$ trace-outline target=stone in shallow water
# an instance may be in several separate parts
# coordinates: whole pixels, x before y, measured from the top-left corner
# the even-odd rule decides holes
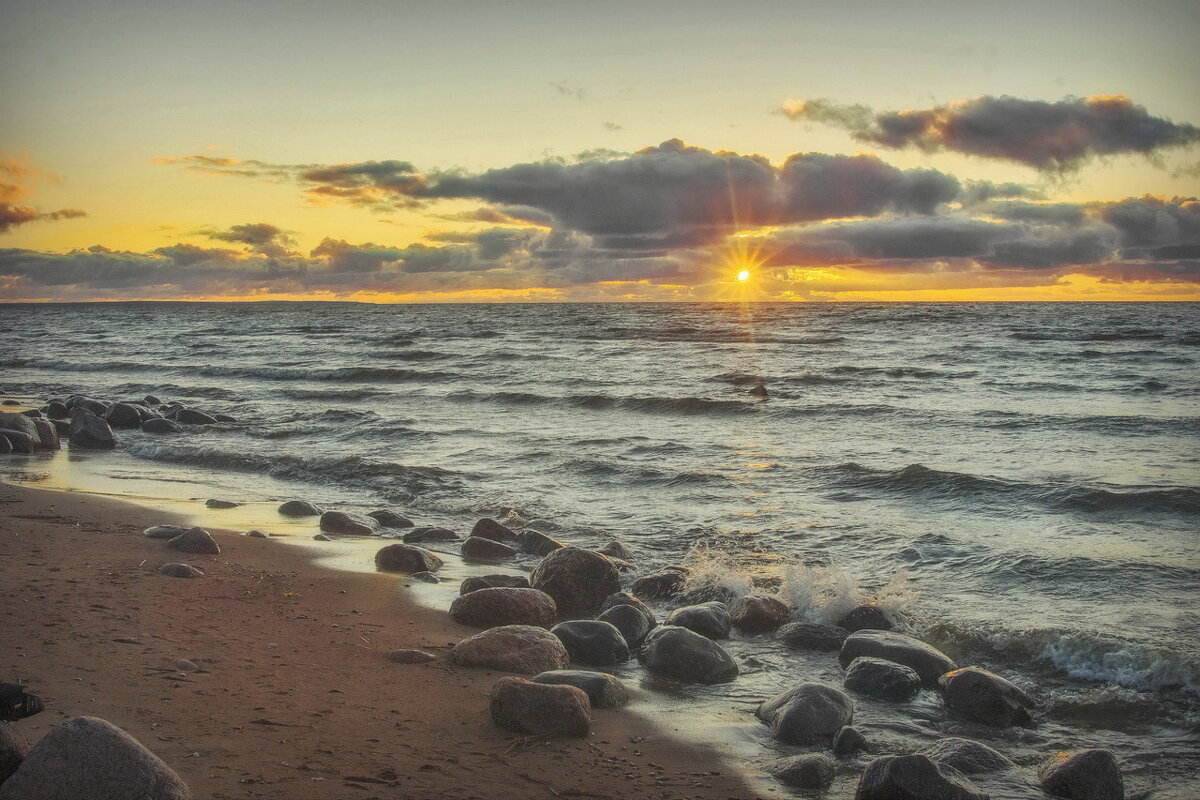
[[[735,600],[729,611],[732,624],[739,630],[749,633],[761,633],[775,630],[788,621],[790,614],[790,608],[776,597],[760,595],[746,595]]]
[[[925,755],[915,754],[899,756],[885,756],[874,760],[868,765],[859,782],[854,800],[989,800],[989,795],[981,791],[968,779],[952,767],[935,763]]]
[[[921,689],[921,677],[911,668],[894,662],[872,657],[858,657],[848,665],[844,681],[846,688],[881,699],[901,702],[911,700]]]
[[[479,537],[516,546],[519,539],[516,533],[506,526],[490,518],[482,518],[475,523],[469,535],[473,537]]]
[[[212,509],[232,509],[240,506],[240,503],[219,499],[208,499],[205,504],[206,507]]]
[[[738,665],[719,644],[686,628],[664,625],[654,629],[647,636],[639,653],[639,660],[651,671],[686,682],[711,684],[733,679],[739,672]]]
[[[321,516],[319,524],[321,531],[332,534],[345,535],[371,536],[376,534],[380,527],[378,521],[371,517],[350,512],[334,511],[326,511]]]
[[[727,606],[721,602],[713,601],[694,605],[685,606],[671,611],[665,619],[664,624],[687,628],[711,639],[721,639],[728,638],[731,626],[730,614]]]
[[[1064,752],[1039,766],[1038,775],[1043,789],[1052,795],[1070,800],[1124,800],[1124,786],[1122,773],[1111,752],[1103,749],[1091,749],[1073,752]]]
[[[383,527],[393,529],[397,529],[410,528],[415,527],[413,521],[396,511],[389,509],[384,509],[368,512],[368,516],[374,519]]]
[[[504,543],[486,538],[472,536],[465,540],[461,547],[460,553],[463,559],[467,561],[488,563],[503,561],[513,558],[519,554],[518,550]]]
[[[836,771],[836,763],[825,754],[804,754],[778,760],[767,765],[767,772],[785,784],[796,788],[820,790],[828,788],[832,784]]]
[[[460,586],[460,594],[465,594],[487,588],[509,587],[514,588],[531,588],[527,576],[506,574],[490,574],[481,576],[474,576],[463,580]]]
[[[896,662],[912,668],[921,678],[923,685],[930,688],[938,688],[938,680],[943,674],[957,669],[957,665],[946,655],[932,646],[910,636],[889,631],[871,630],[862,630],[853,633],[845,639],[839,654],[839,661],[844,667],[859,656],[869,656]]]
[[[807,622],[794,622],[782,626],[777,632],[775,638],[787,646],[799,649],[808,649],[826,652],[832,652],[840,649],[849,633],[845,629],[839,627]]]
[[[440,557],[428,550],[412,545],[397,543],[382,548],[375,554],[375,563],[379,571],[410,573],[425,572],[436,572],[444,563]]]
[[[573,662],[590,666],[606,666],[622,663],[629,659],[629,650],[626,640],[618,629],[610,623],[597,620],[573,620],[557,624],[551,630],[564,644]]]
[[[1005,769],[1015,764],[1001,753],[982,743],[972,740],[960,738],[946,738],[938,741],[923,750],[933,761],[951,766],[965,774],[975,774]]]
[[[837,732],[853,720],[854,702],[844,693],[834,687],[813,683],[805,683],[788,690],[761,704],[756,712],[756,716],[771,727],[773,737],[786,743],[802,745],[829,743]]]
[[[617,568],[607,557],[590,551],[574,547],[564,547],[553,551],[542,560],[533,571],[530,582],[533,588],[544,591],[555,599],[560,614],[567,618],[591,617],[597,613],[602,602],[611,594],[621,590],[620,580]]]
[[[861,733],[855,728],[851,726],[844,726],[835,733],[831,747],[833,754],[838,758],[846,758],[867,749],[867,742]]]
[[[597,617],[597,621],[602,621],[615,626],[631,649],[638,647],[652,628],[647,616],[639,608],[629,605],[618,605],[606,609]]]
[[[308,501],[293,500],[285,502],[278,507],[277,512],[283,516],[296,517],[302,517],[319,516],[323,514],[324,510],[318,506]]]
[[[661,600],[673,598],[679,593],[686,581],[689,570],[683,567],[673,567],[664,569],[638,579],[632,584],[632,590],[635,595],[653,600]]]
[[[987,724],[1002,727],[1029,723],[1032,718],[1030,712],[1035,706],[1034,701],[1022,690],[1007,680],[991,672],[978,667],[968,667],[946,673],[938,679],[946,705],[970,719]]]

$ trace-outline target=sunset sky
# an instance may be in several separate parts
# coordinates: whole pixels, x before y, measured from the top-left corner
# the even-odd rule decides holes
[[[409,2],[5,0],[0,46],[0,299],[348,299],[373,301],[770,300],[1200,300],[1200,12],[1195,2],[829,3],[741,2]]]

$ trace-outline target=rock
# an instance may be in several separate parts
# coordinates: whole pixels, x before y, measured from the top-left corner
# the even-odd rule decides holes
[[[530,588],[513,588],[500,587],[482,589],[458,596],[452,603],[449,612],[452,618],[460,624],[475,627],[489,628],[507,625],[528,625],[548,628],[554,624],[557,617],[557,610],[554,600],[546,593]]]
[[[529,579],[522,575],[498,574],[490,574],[482,576],[475,576],[465,579],[460,585],[460,594],[465,594],[487,588],[507,587],[516,588],[530,588]]]
[[[270,538],[270,534],[268,532],[258,529],[252,529],[247,531],[244,535],[250,538],[260,538],[265,539]]]
[[[1111,752],[1103,749],[1091,749],[1073,752],[1064,752],[1039,766],[1038,775],[1043,789],[1052,795],[1070,800],[1124,800],[1124,786],[1122,773]]]
[[[178,659],[174,665],[177,670],[184,672],[197,672],[201,669],[199,665],[187,659]]]
[[[51,420],[51,422],[54,426],[57,433],[60,438],[69,436],[70,426],[69,420]]]
[[[664,600],[673,598],[678,594],[686,581],[688,572],[686,568],[676,567],[662,570],[638,579],[632,584],[632,593],[638,596],[653,600]]]
[[[375,555],[375,565],[379,571],[407,573],[428,572],[436,572],[444,563],[440,557],[430,551],[413,545],[397,543],[382,547]]]
[[[24,453],[29,454],[35,452],[39,443],[35,437],[24,432],[8,428],[0,428],[0,438],[3,438],[8,444],[6,452]]]
[[[589,735],[591,725],[590,706],[587,694],[575,686],[537,683],[517,677],[503,677],[492,688],[490,703],[491,718],[499,727],[519,733],[545,737],[567,736],[582,737]]]
[[[0,785],[9,778],[20,766],[28,749],[23,740],[18,737],[9,725],[0,722]]]
[[[5,399],[1,404],[5,406],[18,406],[22,405],[22,402],[12,399]]]
[[[56,451],[60,449],[61,445],[56,426],[47,420],[39,419],[34,419],[33,421],[40,443],[40,449],[46,451]]]
[[[35,419],[43,417],[42,413],[38,410],[34,409],[30,409],[18,413],[20,413],[25,416]],[[21,404],[13,402],[14,405],[19,405]]]
[[[132,429],[141,427],[142,418],[139,410],[135,405],[119,402],[109,407],[103,416],[104,420],[114,429]]]
[[[859,656],[871,656],[895,662],[910,667],[920,675],[923,685],[930,688],[937,688],[940,676],[957,668],[956,664],[943,653],[932,646],[906,635],[888,631],[862,630],[853,633],[845,639],[839,654],[839,661],[844,667]]]
[[[165,576],[177,578],[195,578],[204,576],[204,572],[197,568],[184,563],[171,563],[163,565],[159,568],[159,572]]]
[[[81,396],[74,396],[66,401],[66,406],[72,411],[76,408],[82,408],[102,417],[108,411],[108,405],[92,398]]]
[[[914,698],[921,688],[921,678],[914,670],[907,666],[886,660],[872,657],[858,657],[849,664],[844,680],[845,688],[884,700],[905,702]]]
[[[193,527],[182,534],[167,541],[166,546],[171,549],[196,554],[219,554],[221,550],[218,544],[208,531],[198,527]]]
[[[236,502],[217,499],[208,499],[205,504],[206,507],[212,509],[229,509],[238,507],[242,504]]]
[[[518,542],[518,536],[513,530],[490,518],[482,518],[475,523],[469,535],[515,546]]]
[[[608,558],[590,551],[574,547],[565,547],[553,551],[542,560],[532,572],[530,585],[551,595],[555,599],[560,615],[566,618],[590,617],[596,614],[605,598],[621,589],[617,568]]]
[[[51,400],[43,408],[44,413],[48,418],[55,419],[68,419],[70,411],[65,404],[58,400]]]
[[[757,595],[750,595],[737,598],[729,609],[729,615],[733,626],[742,631],[753,634],[773,631],[787,622],[790,616],[790,608],[776,597]]]
[[[642,612],[645,616],[651,628],[658,624],[653,610],[645,603],[640,599],[632,594],[622,591],[611,594],[602,601],[600,608],[601,612],[620,605],[627,605],[632,606]]]
[[[278,507],[277,512],[283,516],[294,517],[304,517],[319,516],[323,514],[324,510],[318,506],[308,501],[293,500],[285,502]]]
[[[376,534],[380,526],[374,518],[349,512],[335,511],[325,511],[320,518],[319,527],[324,532],[339,535],[371,536]]]
[[[664,624],[687,628],[711,639],[727,639],[732,625],[729,610],[724,603],[714,601],[695,605],[684,606],[671,611],[665,619]]]
[[[544,556],[557,549],[564,547],[563,543],[535,530],[526,529],[520,532],[516,538],[521,552],[532,555]]]
[[[414,522],[410,519],[393,510],[385,509],[370,512],[366,515],[377,521],[381,527],[393,529],[401,529],[414,527]]]
[[[825,754],[802,754],[778,760],[768,764],[765,770],[786,785],[801,789],[824,790],[832,784],[836,773],[836,763]]]
[[[867,629],[878,630],[891,630],[894,626],[881,609],[873,605],[860,605],[849,612],[836,624],[850,632]]]
[[[575,686],[587,693],[592,708],[615,708],[625,705],[629,699],[628,690],[620,679],[607,673],[579,670],[555,670],[541,673],[530,679],[537,683]]]
[[[182,779],[155,755],[121,729],[101,719],[90,717],[75,717],[60,723],[50,730],[29,752],[18,770],[0,786],[0,800],[129,800],[147,798],[154,800],[190,800],[191,794]]]
[[[461,547],[461,557],[467,561],[489,563],[502,561],[510,559],[519,554],[518,550],[506,544],[487,538],[472,536],[465,540]]]
[[[696,586],[685,586],[675,598],[676,602],[683,606],[704,604],[710,602],[719,602],[727,606],[736,601],[739,595],[735,590],[720,584],[712,583],[703,583]]]
[[[157,525],[146,529],[142,532],[144,536],[151,539],[173,539],[186,533],[191,529],[180,526],[168,525]]]
[[[404,534],[403,541],[413,543],[427,541],[458,541],[461,537],[453,531],[445,528],[433,526],[421,526],[413,528]]]
[[[422,572],[410,573],[409,579],[430,584],[439,584],[442,582],[440,578],[432,572],[426,571],[420,571]]]
[[[175,434],[183,432],[183,428],[177,422],[163,418],[150,418],[141,423],[141,428],[143,432],[154,434]]]
[[[939,680],[943,697],[947,706],[973,720],[987,724],[1001,727],[1028,724],[1031,720],[1030,710],[1035,707],[1034,701],[1022,690],[1007,680],[987,670],[977,667],[968,667],[943,674]]]
[[[846,758],[867,749],[867,744],[865,739],[857,729],[851,726],[844,726],[836,732],[832,740],[831,749],[836,758]]]
[[[525,674],[534,674],[567,667],[570,659],[566,650],[559,638],[544,628],[522,625],[511,625],[492,628],[458,642],[451,650],[450,662],[462,666],[484,667]]]
[[[629,605],[620,605],[605,609],[596,619],[616,627],[630,648],[638,647],[652,628],[645,614],[639,608]]]
[[[105,421],[83,408],[76,407],[72,412],[68,440],[71,446],[86,449],[111,449],[116,447],[117,441],[110,427]]]
[[[388,659],[394,663],[411,664],[427,663],[436,660],[435,656],[427,652],[415,649],[402,649],[391,651],[388,655]]]
[[[143,398],[143,402],[148,406],[156,406],[162,404],[162,400],[154,395],[147,395]]]
[[[924,754],[937,763],[948,765],[965,774],[975,774],[1001,770],[1014,766],[1014,763],[1002,754],[990,747],[977,741],[960,738],[946,738],[938,741],[923,750]]]
[[[9,454],[13,452],[13,447],[11,441],[6,437],[4,435],[2,430],[0,430],[0,454]]]
[[[334,538],[326,534],[319,533],[313,536],[313,540],[317,541],[326,542],[334,541]]]
[[[213,424],[219,422],[216,418],[208,414],[194,409],[184,408],[179,408],[174,411],[173,418],[177,423],[188,425],[198,425]]]
[[[20,433],[29,439],[29,450],[23,452],[33,452],[42,446],[37,426],[34,420],[22,414],[5,412],[0,414],[0,429]]]
[[[224,414],[216,413],[211,415],[217,422],[228,423],[233,423],[237,422],[237,418]]]
[[[804,683],[784,692],[761,704],[755,715],[770,726],[774,738],[785,743],[801,745],[828,744],[837,732],[852,721],[854,708],[853,702],[848,695],[833,687],[815,683]]]
[[[687,682],[710,684],[730,680],[739,674],[738,665],[726,651],[717,643],[688,629],[675,626],[658,626],[645,637],[638,659],[648,670]]]
[[[596,549],[598,553],[625,561],[630,561],[632,557],[625,545],[621,541],[613,540],[601,547]]]
[[[606,666],[622,663],[628,659],[630,654],[628,644],[618,629],[608,622],[596,620],[572,620],[557,624],[551,630],[563,643],[569,653],[572,662],[590,666]],[[509,590],[513,591],[537,591],[535,590]]]
[[[861,778],[856,791],[855,800],[988,800],[989,795],[981,791],[964,776],[952,767],[935,763],[925,755],[915,754],[898,756],[886,756],[876,759],[869,764]]]
[[[807,622],[793,622],[783,626],[777,631],[775,639],[790,647],[800,649],[808,649],[826,652],[832,652],[840,649],[848,634],[846,630],[839,627]]]

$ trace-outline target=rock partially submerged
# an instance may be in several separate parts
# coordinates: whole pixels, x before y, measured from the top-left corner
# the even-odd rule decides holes
[[[790,608],[776,597],[761,595],[748,595],[738,598],[729,609],[729,616],[734,627],[741,631],[752,634],[768,632],[777,629],[788,621],[790,614]]]
[[[489,574],[487,575],[470,577],[462,581],[460,585],[460,594],[467,594],[481,589],[502,587],[521,588],[530,588],[529,579],[522,575],[500,574]]]
[[[539,556],[545,556],[552,552],[565,546],[562,542],[536,530],[526,529],[518,534],[517,543],[522,553]]]
[[[870,657],[858,657],[849,664],[844,679],[845,688],[884,700],[904,702],[913,699],[921,688],[921,678],[912,668],[888,660]]]
[[[506,526],[490,518],[481,518],[474,525],[469,535],[473,537],[478,537],[515,546],[518,542],[518,537],[516,533]]]
[[[996,750],[982,743],[973,740],[954,737],[939,740],[922,751],[926,755],[933,761],[950,766],[965,774],[974,774],[990,772],[1005,769],[1014,766],[1013,762]]]
[[[855,607],[838,621],[838,626],[850,632],[867,629],[876,630],[891,630],[893,626],[891,621],[878,606],[866,604]]]
[[[492,688],[489,708],[492,719],[499,727],[519,733],[547,737],[565,736],[584,737],[590,732],[591,722],[589,697],[583,690],[570,685],[539,683],[515,677],[503,677]]]
[[[836,758],[847,758],[867,749],[867,743],[865,737],[855,728],[851,726],[844,726],[836,732],[832,740],[831,750]]]
[[[464,560],[471,562],[494,563],[512,559],[520,553],[517,549],[504,543],[492,539],[475,536],[471,536],[464,541],[461,547],[461,555]]]
[[[853,720],[854,703],[844,692],[832,687],[815,683],[804,683],[782,693],[762,703],[756,711],[756,716],[770,726],[774,738],[785,743],[801,745],[828,744],[837,732]]]
[[[867,767],[861,778],[856,791],[855,800],[988,800],[990,796],[981,791],[963,775],[952,767],[938,764],[921,754],[896,756],[885,756],[874,760]]]
[[[972,720],[999,727],[1027,724],[1032,720],[1030,711],[1035,708],[1035,703],[1023,690],[1000,676],[978,667],[969,667],[949,672],[940,677],[939,682],[946,705]]]
[[[1100,749],[1090,749],[1081,751],[1060,753],[1039,767],[1038,774],[1043,789],[1052,795],[1070,800],[1124,800],[1124,785],[1122,773],[1111,751]]]
[[[664,625],[656,628],[646,637],[639,655],[639,660],[650,671],[686,682],[711,684],[734,679],[739,673],[738,665],[719,644],[686,628]]]
[[[403,536],[403,541],[411,543],[430,541],[459,541],[461,538],[455,531],[441,527],[435,526],[419,526],[407,531]]]
[[[276,511],[283,516],[294,517],[302,517],[321,516],[324,512],[324,510],[311,502],[299,500],[293,500],[282,503]]]
[[[844,667],[859,656],[870,656],[895,662],[912,668],[921,678],[923,686],[936,689],[941,675],[956,669],[957,665],[946,655],[932,646],[906,635],[888,631],[872,630],[861,630],[853,633],[845,639],[839,654],[839,661]]]
[[[117,440],[110,426],[103,420],[84,408],[76,407],[72,412],[68,438],[69,444],[73,447],[78,447],[84,449],[112,449],[116,447]]]
[[[596,619],[610,624],[618,630],[630,648],[635,648],[640,645],[653,626],[645,613],[635,606],[622,604],[605,609]]]
[[[836,763],[825,754],[811,753],[793,756],[775,761],[767,765],[766,771],[785,784],[799,789],[823,790],[832,785],[836,772]]]
[[[382,547],[375,555],[375,565],[378,570],[388,572],[412,573],[423,572],[436,572],[444,563],[440,557],[430,551],[413,545],[397,543]]]
[[[544,591],[554,597],[561,615],[566,618],[589,617],[596,614],[604,600],[613,593],[621,590],[620,581],[617,568],[607,557],[590,551],[574,547],[565,547],[553,551],[542,560],[533,571],[531,578],[532,587]]]
[[[144,420],[141,425],[142,432],[156,434],[178,434],[183,432],[182,426],[175,422],[164,418],[155,417]]]
[[[554,600],[546,593],[530,588],[516,588],[498,587],[481,589],[458,596],[450,606],[450,616],[460,624],[476,627],[489,628],[507,625],[529,625],[548,628],[554,624],[557,618],[557,609]]]
[[[580,670],[553,670],[536,675],[531,680],[536,683],[570,685],[580,689],[586,693],[593,708],[615,708],[625,705],[629,699],[628,690],[620,679],[608,673]]]
[[[590,666],[607,666],[622,663],[628,659],[630,654],[628,644],[619,630],[608,622],[596,620],[573,620],[560,623],[551,628],[551,632],[559,638],[567,650],[572,662]],[[515,591],[537,591],[535,590],[511,590]]]
[[[790,647],[800,649],[808,649],[826,652],[840,650],[849,632],[839,627],[807,622],[793,622],[783,626],[777,631],[775,639]]]
[[[483,667],[524,674],[533,674],[565,668],[569,665],[569,655],[560,640],[546,629],[527,625],[509,625],[489,629],[459,642],[451,649],[450,662],[462,666]]]
[[[635,595],[653,600],[666,600],[675,597],[682,589],[687,579],[689,571],[686,567],[670,567],[637,579],[632,586],[632,590]]]
[[[182,534],[167,541],[166,546],[171,549],[187,553],[216,555],[221,552],[220,546],[207,530],[197,527],[193,527]]]
[[[723,639],[728,638],[731,626],[730,614],[727,606],[721,602],[713,601],[694,605],[685,606],[671,611],[665,619],[664,624],[687,628],[711,639]]]
[[[336,511],[326,511],[321,515],[319,526],[322,532],[340,535],[374,536],[380,528],[379,522],[371,517],[350,512]]]
[[[367,516],[376,520],[381,527],[392,529],[404,529],[414,527],[415,523],[410,519],[396,511],[389,509],[383,509],[374,511],[368,513]]]

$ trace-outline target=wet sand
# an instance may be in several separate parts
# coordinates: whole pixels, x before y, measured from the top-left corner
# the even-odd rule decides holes
[[[760,796],[715,752],[680,743],[630,710],[594,710],[592,734],[585,739],[542,740],[514,735],[492,725],[487,709],[489,688],[503,673],[450,666],[446,660],[451,644],[477,631],[454,624],[445,612],[421,607],[408,597],[402,576],[346,573],[315,566],[303,549],[210,528],[222,546],[220,556],[179,554],[140,534],[149,525],[183,522],[169,514],[107,498],[0,484],[0,595],[4,611],[0,637],[0,680],[24,683],[46,701],[46,712],[12,726],[31,744],[61,719],[82,715],[99,716],[127,730],[179,772],[197,798],[416,798],[466,800],[473,798],[754,798]],[[206,571],[204,579],[173,579],[158,574],[161,564],[183,560]],[[438,657],[422,666],[391,663],[388,652],[417,647]],[[199,671],[179,670],[181,658],[195,663]]]

